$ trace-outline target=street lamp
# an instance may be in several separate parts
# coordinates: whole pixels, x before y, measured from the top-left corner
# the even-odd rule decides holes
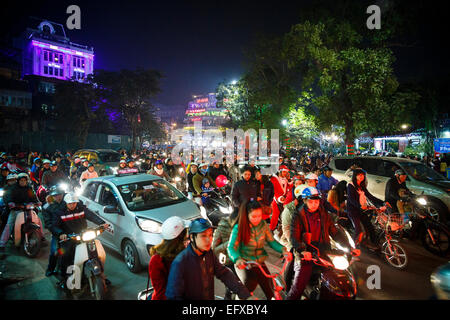
[[[287,126],[288,121],[285,119],[282,120],[282,125],[285,126]]]
[[[402,126],[401,124],[401,128],[405,130],[406,128],[407,130],[408,126],[407,124],[403,124]]]
[[[236,85],[237,83],[236,79],[235,81],[234,79],[231,83],[232,85]]]

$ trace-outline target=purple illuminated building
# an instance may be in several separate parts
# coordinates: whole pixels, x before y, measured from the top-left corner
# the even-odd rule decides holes
[[[67,80],[74,77],[76,80],[81,81],[89,74],[93,73],[94,63],[94,53],[93,48],[77,44],[70,42],[65,33],[63,25],[45,20],[41,20],[34,28],[27,28],[24,37],[22,37],[23,59],[23,76],[32,75]]]

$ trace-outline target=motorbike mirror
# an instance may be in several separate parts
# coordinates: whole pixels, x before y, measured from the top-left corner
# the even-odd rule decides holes
[[[303,235],[303,240],[306,244],[310,245],[311,244],[312,234],[313,233],[309,233],[305,232]]]
[[[118,214],[119,212],[118,208],[116,206],[108,205],[109,206],[105,206],[103,211],[104,213],[113,214]]]

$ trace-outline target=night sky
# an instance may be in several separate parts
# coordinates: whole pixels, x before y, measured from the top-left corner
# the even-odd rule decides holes
[[[0,19],[2,33],[16,35],[23,30],[23,24],[27,16],[34,16],[65,24],[67,18],[66,9],[70,4],[78,4],[81,9],[81,30],[66,30],[66,34],[72,42],[93,46],[95,53],[95,69],[117,70],[124,68],[133,69],[137,67],[152,68],[162,71],[165,77],[162,83],[162,93],[157,97],[155,102],[169,106],[186,106],[192,94],[212,93],[220,81],[231,81],[239,78],[244,71],[242,50],[258,32],[281,34],[289,31],[291,25],[299,22],[298,16],[303,5],[314,1],[218,1],[148,1],[75,1],[41,1],[25,6],[17,1],[7,1],[6,5],[2,4]],[[402,80],[420,73],[426,76],[436,76],[448,74],[449,66],[448,51],[442,49],[449,36],[443,27],[449,10],[435,6],[430,6],[419,21],[411,21],[423,25],[423,39],[417,48],[395,49],[401,58],[396,64],[396,71]]]

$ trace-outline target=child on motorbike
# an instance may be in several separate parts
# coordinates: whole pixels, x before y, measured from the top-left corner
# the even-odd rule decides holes
[[[206,178],[205,177],[202,181],[202,195],[201,197],[202,203],[207,209],[210,205],[210,193],[215,190],[210,185],[210,184],[209,180]]]

